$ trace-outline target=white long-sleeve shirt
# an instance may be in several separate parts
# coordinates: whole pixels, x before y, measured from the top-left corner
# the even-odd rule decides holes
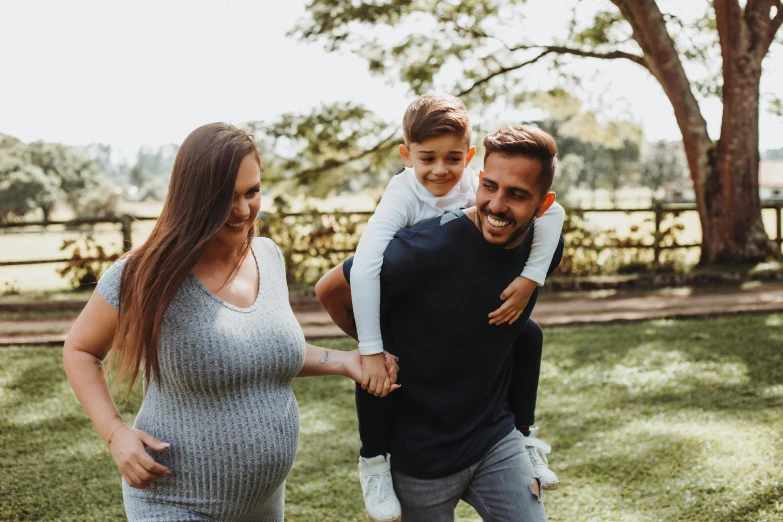
[[[436,197],[429,193],[417,180],[412,168],[407,168],[391,179],[376,209],[360,239],[351,271],[351,290],[354,313],[359,341],[359,350],[362,355],[372,355],[383,351],[380,324],[380,276],[384,252],[398,230],[457,209],[475,206],[478,177],[470,168],[466,168],[459,183],[446,196]],[[543,286],[552,257],[557,247],[566,212],[558,203],[554,203],[536,222],[530,255],[521,275]]]

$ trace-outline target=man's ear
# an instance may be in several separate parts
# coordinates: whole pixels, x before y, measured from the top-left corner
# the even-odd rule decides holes
[[[536,212],[536,218],[541,217],[550,207],[554,203],[556,196],[555,192],[550,191],[543,197],[541,202]]]
[[[408,148],[404,144],[400,144],[398,149],[399,153],[402,158],[404,163],[407,168],[412,168],[413,164],[410,152]]]
[[[466,167],[470,163],[474,156],[476,152],[476,148],[477,147],[473,146],[468,151],[466,155],[465,163]]]

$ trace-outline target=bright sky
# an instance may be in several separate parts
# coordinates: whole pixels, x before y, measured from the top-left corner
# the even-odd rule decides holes
[[[108,2],[104,0],[4,0],[0,6],[0,49],[4,49],[0,90],[0,131],[28,141],[40,139],[77,145],[95,142],[110,143],[131,158],[141,144],[180,143],[191,130],[204,123],[221,120],[233,123],[269,119],[285,111],[305,112],[322,102],[345,100],[362,102],[389,120],[398,121],[412,96],[403,85],[391,86],[383,79],[369,77],[364,61],[357,57],[326,52],[318,45],[302,44],[285,35],[304,10],[305,0],[184,0]],[[670,105],[656,82],[637,65],[593,60],[584,62],[585,71],[593,72],[592,82],[642,125],[648,139],[680,139]],[[783,120],[761,111],[761,149],[783,147]],[[762,90],[783,85],[783,51],[768,60]],[[565,0],[533,0],[529,6],[528,30],[543,26],[535,18],[560,11],[551,4]],[[717,136],[720,123],[720,104],[703,107],[713,135]],[[671,4],[673,0],[660,0],[661,4]]]

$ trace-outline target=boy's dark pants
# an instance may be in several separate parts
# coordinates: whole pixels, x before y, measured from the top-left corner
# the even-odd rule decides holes
[[[529,319],[525,327],[517,338],[513,346],[513,371],[508,393],[510,407],[515,416],[517,426],[533,426],[535,419],[535,410],[543,345],[543,334],[538,324]],[[366,392],[357,384],[355,390],[355,395],[361,443],[360,455],[366,459],[388,453],[388,436],[391,430],[393,393],[385,398],[376,397]],[[400,371],[404,373],[404,360],[403,365]]]

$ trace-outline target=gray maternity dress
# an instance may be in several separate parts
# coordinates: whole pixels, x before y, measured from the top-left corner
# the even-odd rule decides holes
[[[159,356],[162,386],[153,381],[148,388],[134,426],[172,445],[162,453],[148,450],[155,460],[172,470],[172,474],[153,483],[151,490],[133,489],[123,482],[124,503],[128,519],[133,522],[214,520],[227,521],[283,521],[285,479],[293,463],[298,441],[299,420],[297,404],[290,383],[304,364],[305,343],[302,331],[289,305],[283,258],[277,246],[267,238],[255,238],[252,245],[259,272],[258,298],[250,308],[240,308],[224,302],[203,286],[193,274],[188,275],[166,312],[159,338]],[[115,308],[119,308],[119,285],[123,261],[119,261],[108,270],[98,283],[99,294]]]

